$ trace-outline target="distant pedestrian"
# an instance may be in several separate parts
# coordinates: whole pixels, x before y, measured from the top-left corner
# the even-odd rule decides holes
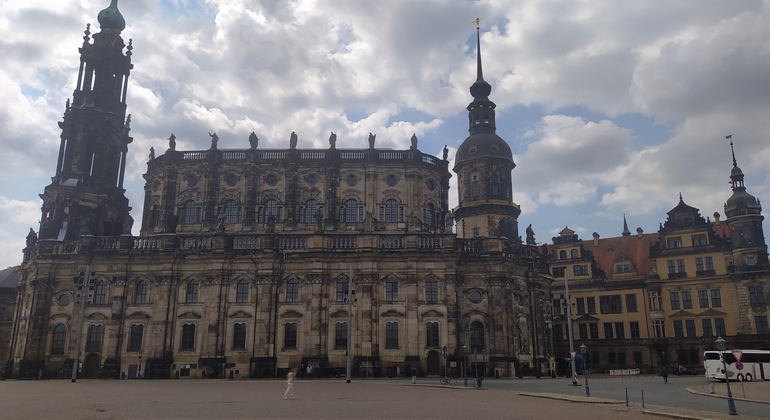
[[[283,399],[295,399],[294,389],[294,385],[293,382],[295,378],[295,374],[293,369],[292,368],[287,375],[287,387],[283,397]]]
[[[304,379],[306,374],[306,368],[304,364],[301,364],[299,373],[300,377],[300,378]]]
[[[313,371],[313,367],[309,363],[306,369],[307,378],[310,379],[312,379]]]
[[[666,368],[667,367],[663,367],[660,374],[663,378],[664,379],[664,383],[667,384],[668,376],[668,372]]]

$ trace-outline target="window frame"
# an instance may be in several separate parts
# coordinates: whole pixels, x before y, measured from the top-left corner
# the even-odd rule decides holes
[[[284,332],[283,349],[297,349],[298,341],[298,322],[285,322],[284,325]]]
[[[335,322],[335,339],[334,344],[335,342],[334,349],[347,349],[348,335],[348,322]]]
[[[194,303],[199,303],[200,292],[198,280],[192,280],[187,283],[185,290],[185,303],[191,304]]]
[[[142,280],[137,282],[135,287],[134,296],[134,304],[148,304],[149,288],[147,282]]]
[[[385,302],[399,302],[399,289],[397,279],[390,278],[385,281]]]
[[[144,328],[144,324],[132,324],[129,330],[129,335],[127,351],[130,352],[137,352],[142,349]]]
[[[427,303],[438,303],[438,282],[434,279],[428,279],[425,284],[425,299]]]
[[[195,349],[195,345],[196,325],[188,323],[182,325],[182,329],[180,343],[180,351],[191,351]]]
[[[52,336],[51,351],[51,355],[63,355],[65,354],[67,334],[68,333],[67,328],[65,324],[60,323],[55,326],[53,330]]]
[[[92,299],[92,304],[97,305],[107,305],[107,282],[103,280],[99,280],[96,284],[94,288]]]
[[[386,322],[385,335],[385,349],[399,349],[398,336],[398,322],[390,321]]]
[[[235,303],[249,303],[250,293],[250,285],[248,281],[244,280],[241,280],[236,283],[236,290]]]
[[[246,350],[246,346],[248,330],[248,325],[244,322],[239,323],[235,323],[233,326],[233,333],[232,350]]]
[[[426,323],[426,348],[440,348],[440,329],[439,322],[435,321],[431,321]]]
[[[102,347],[104,331],[104,326],[101,324],[95,324],[89,326],[87,338],[86,343],[86,352],[90,352],[99,353],[102,351]]]
[[[295,279],[290,279],[286,284],[286,291],[285,302],[290,303],[297,303],[299,300],[299,282]]]

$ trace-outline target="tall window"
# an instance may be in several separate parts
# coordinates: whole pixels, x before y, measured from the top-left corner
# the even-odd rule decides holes
[[[706,290],[699,290],[698,293],[699,300],[699,304],[700,308],[709,308],[708,291]]]
[[[616,338],[620,339],[624,339],[625,337],[625,332],[624,323],[622,322],[615,322],[615,328]]]
[[[99,352],[101,351],[103,335],[103,325],[90,325],[89,329],[86,346],[86,352]]]
[[[348,324],[345,322],[337,322],[335,325],[335,348],[340,349],[347,348],[348,334]]]
[[[576,298],[576,313],[581,315],[586,313],[585,312],[585,302],[584,298],[580,297]]]
[[[671,308],[672,310],[676,310],[680,309],[680,306],[679,293],[675,291],[671,291],[673,292],[670,292],[670,302]]]
[[[714,270],[713,259],[713,257],[705,257],[706,266],[706,270]]]
[[[437,281],[433,279],[426,280],[425,292],[426,296],[426,302],[431,303],[436,303],[438,300],[438,286]]]
[[[590,323],[589,326],[589,330],[591,339],[598,339],[599,337],[598,330],[598,323]]]
[[[758,334],[760,334],[765,335],[770,334],[770,327],[768,324],[768,320],[767,316],[754,316],[757,333]]]
[[[595,297],[587,297],[586,300],[587,304],[587,308],[588,314],[597,314],[596,307]]]
[[[423,220],[426,225],[430,226],[434,226],[434,219],[435,207],[431,202],[424,210]]]
[[[630,328],[630,332],[631,338],[640,338],[640,333],[639,322],[634,321],[629,323]]]
[[[685,260],[683,259],[678,259],[677,262],[677,271],[680,273],[684,273],[686,272],[685,265]]]
[[[399,208],[398,201],[394,199],[389,199],[385,201],[385,217],[384,222],[396,222],[400,221],[399,218]]]
[[[318,208],[317,200],[313,199],[310,199],[305,202],[305,206],[301,209],[300,214],[300,222],[311,223],[316,222],[316,216],[318,212]]]
[[[148,296],[148,287],[146,281],[141,281],[136,284],[135,293],[134,304],[146,304]]]
[[[336,282],[336,302],[346,302],[347,297],[348,293],[348,287],[349,283],[348,280],[340,280]]]
[[[712,320],[710,319],[702,319],[702,323],[703,335],[705,337],[713,337],[713,333]]]
[[[96,304],[107,304],[107,283],[104,281],[99,281],[96,285],[94,291],[92,303]]]
[[[295,349],[297,346],[297,333],[298,329],[297,327],[297,323],[286,323],[284,326],[284,348],[291,349]]]
[[[613,314],[622,313],[622,300],[621,295],[611,295],[607,296],[600,296],[600,306],[602,314]]]
[[[572,258],[578,258],[578,251],[577,249],[573,249],[570,251],[571,257]]]
[[[667,260],[667,263],[668,273],[671,274],[676,272],[675,263],[675,261],[673,260]]]
[[[685,326],[686,336],[689,337],[696,337],[697,335],[696,333],[695,320],[685,320]]]
[[[193,324],[184,324],[182,328],[182,338],[180,344],[180,350],[190,350],[194,349],[195,343],[195,334],[196,326]]]
[[[695,259],[696,265],[696,272],[699,272],[704,271],[703,258],[699,257]]]
[[[235,323],[233,330],[233,350],[244,350],[246,347],[247,327],[247,323]]]
[[[128,346],[128,352],[136,352],[142,349],[143,332],[144,326],[140,324],[133,324],[130,329],[130,334]]]
[[[607,339],[612,339],[614,338],[613,331],[613,323],[605,323],[603,324],[604,328],[604,338]]]
[[[683,309],[691,309],[693,308],[692,303],[691,291],[682,291],[681,293],[682,301],[682,305]]]
[[[653,326],[654,338],[664,338],[666,337],[665,326],[664,321],[660,320],[655,320],[653,321],[652,322]]]
[[[227,200],[224,204],[224,222],[228,224],[237,223],[241,222],[242,212],[242,207],[238,206],[237,202],[234,200]]]
[[[247,303],[249,300],[249,282],[245,280],[242,280],[237,283],[236,290],[236,303]]]
[[[52,340],[51,353],[53,355],[63,355],[65,351],[65,347],[67,330],[66,326],[63,324],[59,324],[54,327]]]
[[[485,348],[484,343],[484,326],[480,321],[475,321],[470,324],[470,344],[471,346],[470,350],[480,352]]]
[[[199,223],[200,219],[200,209],[193,200],[189,200],[184,203],[182,208],[180,220],[181,224],[186,225],[192,224]]]
[[[258,218],[258,223],[267,223],[271,220],[271,216],[274,217],[274,222],[282,222],[282,208],[279,207],[277,201],[273,199],[268,199],[264,204],[259,213]]]
[[[661,310],[662,306],[661,302],[661,298],[659,292],[649,292],[648,295],[649,296],[650,306],[651,310]]]
[[[426,325],[426,347],[431,348],[439,348],[439,322],[427,322]]]
[[[579,323],[581,324],[578,324],[579,334],[579,338],[582,340],[587,340],[588,338],[588,328],[587,324],[583,323]]]
[[[398,349],[398,322],[386,322],[386,344],[385,349]]]
[[[298,288],[298,280],[291,280],[287,283],[286,294],[286,302],[298,302],[298,295],[299,297]]]
[[[386,288],[386,302],[394,302],[398,301],[399,296],[398,295],[398,284],[397,280],[393,279],[388,279],[385,284]]]
[[[627,312],[632,313],[632,312],[636,312],[638,311],[637,306],[636,294],[628,294],[624,297],[626,297],[626,304]]]
[[[752,286],[747,289],[749,290],[750,304],[755,305],[765,305],[765,298],[763,288],[762,286]]]
[[[194,303],[198,302],[199,290],[199,286],[197,280],[193,280],[188,283],[186,289],[186,296],[185,303]]]
[[[350,199],[345,202],[345,206],[340,208],[340,222],[345,223],[353,223],[358,222],[358,201],[354,199]]]
[[[559,253],[559,258],[560,260],[564,260],[567,259],[567,255],[566,250],[561,250]]]
[[[717,318],[713,320],[715,325],[717,335],[720,336],[724,337],[728,334],[726,334],[725,321],[723,318]]]
[[[716,308],[722,306],[721,297],[721,293],[720,289],[712,289],[711,292],[711,299],[712,307]]]

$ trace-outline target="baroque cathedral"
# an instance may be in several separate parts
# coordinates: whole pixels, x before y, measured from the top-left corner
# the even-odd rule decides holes
[[[464,375],[484,374],[499,377],[548,374],[554,366],[551,329],[551,275],[530,233],[522,244],[518,226],[519,206],[513,202],[511,171],[515,166],[509,145],[495,133],[495,103],[490,100],[491,86],[483,78],[480,45],[477,39],[477,79],[470,88],[469,134],[457,151],[453,171],[458,177],[459,205],[449,209],[450,170],[446,148],[442,159],[420,152],[416,136],[407,150],[377,149],[373,134],[366,149],[338,149],[334,132],[329,138],[329,149],[299,149],[293,132],[287,149],[262,149],[255,133],[248,136],[248,149],[220,149],[214,132],[209,150],[177,150],[173,133],[164,154],[151,153],[145,175],[144,204],[139,237],[130,234],[134,223],[122,183],[131,139],[126,100],[133,47],[120,37],[125,24],[115,2],[98,14],[100,33],[85,32],[77,84],[60,123],[61,145],[51,184],[44,188],[40,232],[31,231],[19,270],[19,290],[5,375],[17,377],[69,377],[76,358],[80,377],[229,378],[285,376],[286,370],[311,365],[318,376],[346,375],[347,348],[352,358],[351,376]]]

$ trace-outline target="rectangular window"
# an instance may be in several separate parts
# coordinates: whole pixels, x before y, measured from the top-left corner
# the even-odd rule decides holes
[[[626,306],[627,312],[632,313],[636,312],[638,311],[637,306],[636,294],[627,294],[626,297]]]
[[[675,291],[671,292],[670,293],[670,301],[671,309],[674,310],[679,310],[680,308],[679,293]]]
[[[660,292],[650,292],[648,293],[650,304],[651,310],[661,310],[662,305],[661,304],[661,299],[659,293]]]
[[[186,291],[185,302],[188,303],[198,303],[198,295],[199,291],[198,282],[193,280],[188,283],[186,287]]]
[[[670,249],[677,248],[681,248],[682,246],[682,242],[681,237],[677,237],[673,238],[668,238],[667,242],[669,250]]]
[[[705,234],[700,234],[698,235],[693,235],[692,238],[692,242],[693,246],[703,246],[707,245],[707,238]]]
[[[558,324],[554,324],[556,325],[553,325],[553,338],[558,341],[560,340],[564,340],[564,330],[563,325]]]
[[[587,308],[588,314],[595,314],[597,313],[596,309],[596,305],[595,298],[593,297],[588,297],[587,300]]]
[[[233,350],[244,350],[246,347],[247,323],[235,323],[233,330]]]
[[[249,283],[246,281],[238,281],[236,288],[236,303],[247,303],[249,300]]]
[[[684,273],[686,272],[685,265],[685,260],[683,259],[678,259],[677,262],[677,271],[680,273]]]
[[[765,299],[763,287],[761,286],[753,286],[748,288],[749,292],[750,302],[751,305],[765,305]]]
[[[140,281],[136,286],[134,304],[146,304],[148,296],[148,286],[144,281]]]
[[[703,258],[698,257],[698,258],[695,259],[696,265],[696,271],[699,272],[704,271]]]
[[[398,349],[399,345],[398,344],[398,322],[386,322],[386,349]]]
[[[721,297],[721,293],[720,289],[712,289],[711,292],[711,299],[712,307],[716,308],[721,307],[722,307]]]
[[[184,324],[182,330],[182,338],[180,342],[180,350],[190,350],[194,349],[195,339],[195,331],[196,327],[192,324]]]
[[[584,298],[576,298],[576,308],[577,314],[585,314],[585,302]]]
[[[89,327],[89,331],[86,344],[86,352],[101,352],[103,333],[103,325],[93,325]]]
[[[63,355],[64,353],[66,340],[67,330],[64,324],[59,324],[54,327],[52,340],[51,353],[53,355]]]
[[[566,269],[566,267],[555,267],[551,270],[553,271],[553,276],[556,278],[561,278],[565,277]]]
[[[345,322],[337,322],[335,325],[335,349],[347,349],[348,331],[348,324]]]
[[[589,323],[589,328],[591,339],[597,339],[599,338],[598,327],[598,323],[591,323],[590,325]]]
[[[602,314],[607,314],[611,313],[610,301],[610,297],[608,296],[601,296],[599,297],[600,305],[600,309]]]
[[[675,337],[679,338],[684,337],[684,333],[682,321],[680,320],[674,320],[673,323],[674,329],[674,333]]]
[[[553,314],[556,315],[561,315],[562,313],[561,308],[562,310],[562,300],[560,299],[553,299],[552,302]]]
[[[770,334],[770,328],[768,324],[768,320],[767,316],[756,316],[754,317],[757,334],[764,335]]]
[[[616,314],[618,314],[623,313],[622,296],[620,295],[611,295],[610,297],[611,313]]]
[[[438,300],[438,282],[434,280],[430,280],[426,282],[426,291],[425,289],[426,297],[426,301],[429,303],[436,303]]]
[[[671,274],[676,272],[675,263],[675,261],[673,260],[667,260],[667,263],[668,273]]]
[[[348,293],[348,281],[338,281],[336,284],[336,301],[339,302],[346,302],[347,297]]]
[[[428,322],[426,325],[426,346],[429,348],[439,348],[439,322]]]
[[[709,308],[708,291],[706,290],[699,290],[698,293],[699,300],[699,304],[700,308]]]
[[[586,265],[575,265],[577,266],[573,266],[573,271],[575,276],[579,276],[588,275],[588,266]]]
[[[93,298],[92,303],[102,305],[107,303],[107,285],[105,281],[100,281],[95,287],[93,294]]]
[[[620,339],[624,339],[625,338],[625,334],[624,323],[622,322],[615,322],[615,334],[616,338]]]
[[[752,266],[756,265],[756,262],[755,257],[751,256],[753,257],[747,257],[746,259],[746,263],[748,266]]]
[[[613,331],[613,324],[611,323],[605,323],[603,324],[604,328],[604,338],[607,339],[612,339],[614,338]]]
[[[632,338],[640,338],[640,331],[639,322],[629,322],[630,330],[631,339]]]
[[[695,320],[685,320],[685,328],[686,336],[689,337],[696,337],[697,335],[696,333]]]
[[[386,302],[394,302],[398,301],[398,281],[386,281]]]
[[[578,324],[579,334],[579,339],[583,340],[587,340],[588,338],[588,328],[587,324],[581,323],[582,324]]]
[[[706,266],[706,270],[714,270],[713,259],[713,257],[705,257]]]
[[[713,337],[712,319],[702,319],[702,323],[703,335],[705,337]]]
[[[682,301],[682,305],[683,309],[691,309],[693,308],[692,303],[691,291],[682,291],[681,293]]]
[[[297,323],[286,323],[284,326],[284,348],[289,349],[296,349],[297,345],[297,335],[298,329]]]
[[[286,296],[286,302],[298,302],[298,283],[295,279],[287,283]]]
[[[617,354],[618,358],[618,365],[621,366],[625,366],[626,364],[626,355],[624,352],[620,352]]]
[[[665,326],[664,321],[660,320],[655,320],[653,321],[652,321],[654,336],[654,338],[664,338],[666,337]]]
[[[634,365],[636,366],[640,366],[642,363],[642,353],[640,352],[635,352],[633,353],[634,361]]]
[[[726,335],[725,320],[721,318],[717,318],[713,320],[715,325],[717,335],[720,336],[725,337]]]
[[[135,324],[131,326],[129,339],[128,350],[130,352],[136,352],[142,349],[143,330],[143,325]]]

